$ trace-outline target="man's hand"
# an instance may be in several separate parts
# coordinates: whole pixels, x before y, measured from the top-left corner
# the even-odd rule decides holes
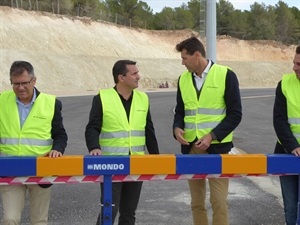
[[[203,151],[204,150],[206,151],[209,147],[212,141],[212,137],[210,133],[206,135],[201,138],[195,142],[195,147],[198,148],[198,149]]]
[[[62,153],[56,150],[50,150],[49,152],[44,155],[45,156],[47,156],[51,158],[57,158],[62,156]]]
[[[181,128],[176,127],[174,130],[174,134],[176,138],[176,140],[182,144],[183,145],[189,145],[189,143],[185,140],[183,136],[184,132]]]
[[[89,154],[94,156],[101,155],[102,155],[102,150],[100,149],[93,149],[92,152],[91,150]]]
[[[292,155],[293,154],[296,156],[300,156],[300,147],[297,148],[292,151]]]

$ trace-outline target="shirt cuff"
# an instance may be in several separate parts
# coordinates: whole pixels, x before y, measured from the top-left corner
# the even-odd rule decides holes
[[[212,132],[210,132],[211,136],[212,136],[212,140],[217,140],[217,139],[216,135]]]

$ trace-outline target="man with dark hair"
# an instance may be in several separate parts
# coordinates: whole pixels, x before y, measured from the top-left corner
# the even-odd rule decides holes
[[[54,96],[39,92],[35,87],[36,79],[33,67],[29,62],[23,61],[16,61],[11,65],[10,72],[10,79],[13,91],[3,91],[0,96],[0,155],[13,156],[47,156],[55,158],[62,156],[66,147],[68,138],[63,125],[63,121],[61,112],[62,108],[62,103]],[[33,184],[31,185],[0,186],[4,214],[3,221],[3,225],[20,224],[22,211],[24,207],[26,193],[28,190],[30,197],[30,225],[45,225],[47,224],[51,190],[51,185],[37,185]]]
[[[101,90],[98,95],[94,96],[88,123],[86,127],[85,135],[87,147],[91,155],[105,157],[105,155],[113,156],[144,155],[146,146],[150,154],[159,154],[158,146],[154,128],[150,113],[148,96],[144,93],[136,90],[140,77],[136,62],[129,60],[119,60],[114,65],[112,70],[114,81],[116,85],[112,88]],[[119,210],[119,216],[118,225],[135,225],[135,214],[139,200],[142,186],[142,182],[114,182],[112,189],[113,214],[112,218],[113,224]],[[99,213],[97,224],[103,224],[103,213]],[[103,185],[101,182],[101,203],[103,203]]]
[[[216,64],[212,61],[206,58],[205,50],[203,44],[194,36],[183,41],[176,45],[176,50],[181,53],[182,63],[187,69],[179,78],[178,82],[177,97],[177,103],[175,110],[173,129],[173,134],[176,139],[181,145],[181,150],[183,154],[227,154],[233,146],[233,130],[237,127],[241,120],[242,116],[242,108],[238,80],[234,72],[230,68]],[[228,178],[208,178],[210,189],[210,200],[213,212],[212,221],[213,225],[229,225],[227,199],[229,182]],[[206,182],[204,178],[197,180],[188,180],[191,196],[191,204],[193,219],[195,225],[208,225],[208,218],[205,204],[206,190]]]
[[[293,62],[293,67],[294,73],[287,74],[283,75],[282,79],[278,84],[276,90],[276,94],[273,112],[273,124],[278,140],[275,149],[275,154],[292,154],[296,156],[300,156],[300,45],[296,49],[296,53]],[[282,192],[286,224],[289,225],[295,225],[297,221],[297,216],[298,192],[299,188],[298,185],[299,175],[291,175],[289,176],[280,176],[280,180]]]

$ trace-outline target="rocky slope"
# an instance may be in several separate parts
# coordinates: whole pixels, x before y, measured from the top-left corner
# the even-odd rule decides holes
[[[24,11],[7,7],[0,7],[0,78],[1,82],[0,91],[11,88],[9,84],[9,67],[14,60],[26,60],[31,62],[35,68],[37,79],[37,86],[41,91],[66,90],[96,90],[114,85],[111,73],[111,69],[115,61],[121,59],[132,59],[137,61],[142,78],[140,84],[140,88],[151,88],[156,87],[163,82],[168,81],[171,87],[176,86],[177,78],[185,69],[181,64],[180,55],[174,50],[176,43],[193,34],[191,30],[171,31],[151,31],[120,26],[99,21],[92,21],[87,18],[73,18],[38,12]],[[217,61],[222,64],[230,66],[238,75],[241,87],[275,87],[283,73],[291,72],[295,46],[284,46],[272,41],[248,41],[238,40],[228,37],[217,37]]]

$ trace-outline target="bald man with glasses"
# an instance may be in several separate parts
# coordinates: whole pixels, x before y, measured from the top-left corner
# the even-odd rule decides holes
[[[68,138],[64,126],[61,112],[62,108],[62,103],[54,96],[39,92],[35,87],[36,79],[33,66],[29,62],[23,61],[16,61],[11,65],[10,72],[10,80],[13,90],[3,91],[0,95],[0,156],[46,156],[54,158],[62,156],[65,150]],[[29,191],[30,201],[30,225],[47,225],[51,191],[51,185],[44,185],[33,184],[27,185],[0,186],[3,209],[2,225],[18,225],[21,221],[21,217],[25,202],[26,191]]]

